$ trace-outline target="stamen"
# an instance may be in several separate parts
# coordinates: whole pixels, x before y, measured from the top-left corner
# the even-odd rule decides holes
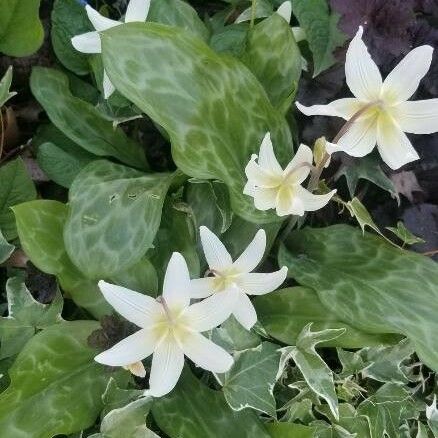
[[[167,317],[170,322],[173,323],[174,321],[172,314],[163,296],[162,295],[157,298],[157,300],[160,304],[161,303],[165,311]]]

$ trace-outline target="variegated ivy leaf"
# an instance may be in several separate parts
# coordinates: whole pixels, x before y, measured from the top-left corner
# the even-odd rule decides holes
[[[172,145],[172,155],[179,168],[188,175],[203,179],[218,179],[226,183],[230,192],[232,208],[238,214],[251,221],[263,223],[280,221],[273,212],[262,212],[255,209],[251,198],[242,193],[246,180],[244,169],[252,154],[257,152],[263,137],[269,130],[277,147],[276,154],[284,164],[292,156],[292,142],[289,128],[284,118],[271,105],[262,86],[245,66],[236,59],[213,52],[204,42],[185,31],[154,23],[131,23],[105,31],[102,35],[103,58],[106,71],[116,88],[168,132]]]
[[[16,247],[8,242],[3,235],[3,234],[0,229],[0,264],[5,262],[10,256]]]
[[[250,408],[266,413],[272,417],[276,417],[276,403],[273,394],[273,388],[279,376],[281,354],[279,353],[277,345],[268,342],[264,342],[257,347],[239,352],[234,355],[234,363],[231,369],[227,373],[216,375],[223,388],[222,389],[228,403],[233,410],[239,411],[243,409]]]
[[[78,175],[71,186],[69,193],[70,213],[65,226],[64,237],[67,252],[76,266],[90,278],[107,278],[137,263],[151,246],[160,223],[163,203],[173,175],[166,173],[146,174],[127,167],[104,160],[98,160],[87,165]]]

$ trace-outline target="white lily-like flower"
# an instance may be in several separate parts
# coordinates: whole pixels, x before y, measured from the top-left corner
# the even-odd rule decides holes
[[[157,397],[164,395],[171,391],[177,382],[184,366],[184,355],[204,369],[218,373],[226,372],[234,361],[228,353],[201,334],[219,325],[229,317],[235,305],[237,294],[230,290],[222,296],[215,295],[190,306],[189,292],[191,287],[189,274],[186,262],[180,253],[173,253],[168,265],[164,280],[162,296],[158,299],[118,286],[107,283],[101,279],[99,286],[105,298],[118,313],[141,328],[141,329],[95,357],[97,362],[111,366],[121,366],[131,370],[137,375],[143,375],[142,367],[138,362],[153,354],[148,394]]]
[[[375,64],[362,40],[363,28],[359,27],[358,32],[352,40],[347,51],[345,69],[347,84],[355,97],[336,100],[327,105],[317,105],[306,107],[297,102],[298,109],[306,115],[319,115],[340,117],[349,120],[355,115],[355,119],[349,128],[339,140],[331,152],[341,150],[354,157],[361,157],[370,153],[376,145],[385,163],[394,170],[409,162],[420,159],[405,133],[428,134],[438,131],[438,99],[433,99],[418,101],[408,101],[429,69],[432,60],[433,48],[427,45],[418,47],[409,52],[383,81],[377,65]]]
[[[264,230],[259,230],[252,241],[237,259],[233,262],[231,256],[219,238],[205,226],[200,226],[200,233],[201,241],[206,260],[209,266],[209,270],[214,276],[191,280],[191,297],[196,298],[203,298],[211,295],[230,302],[229,294],[237,292],[238,296],[232,313],[239,323],[248,330],[256,323],[257,317],[255,309],[247,295],[262,295],[275,290],[285,281],[287,273],[287,268],[283,267],[278,271],[270,273],[252,273],[262,259],[266,248],[266,235]]]
[[[99,32],[118,26],[124,23],[135,22],[145,22],[150,8],[150,0],[131,0],[128,5],[123,22],[116,21],[103,16],[89,5],[85,7],[89,19],[96,30],[73,37],[71,40],[73,47],[77,50],[83,53],[92,54],[101,53],[101,42]],[[104,69],[103,76],[103,83],[104,97],[108,99],[115,90],[114,86],[111,82]]]
[[[315,211],[325,206],[337,190],[335,190],[323,195],[315,195],[300,185],[307,179],[312,167],[313,155],[311,150],[308,146],[301,144],[292,160],[284,170],[276,160],[269,132],[267,133],[262,142],[259,155],[253,154],[245,169],[248,180],[243,193],[253,197],[255,207],[260,210],[276,209],[277,216],[295,215],[302,216],[307,211]]]

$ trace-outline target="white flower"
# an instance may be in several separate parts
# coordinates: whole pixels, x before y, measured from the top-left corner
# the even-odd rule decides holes
[[[407,54],[383,82],[377,66],[371,58],[362,40],[363,28],[359,27],[358,32],[351,42],[347,51],[345,69],[347,83],[355,98],[346,98],[337,100],[327,105],[317,105],[306,107],[297,103],[298,109],[306,115],[315,115],[336,116],[348,120],[359,111],[364,111],[337,143],[337,147],[330,152],[341,150],[352,156],[361,157],[370,153],[376,145],[385,163],[393,169],[397,169],[409,162],[420,159],[405,133],[428,134],[438,131],[438,99],[433,99],[418,101],[408,101],[418,87],[421,80],[427,72],[432,61],[433,47],[426,45],[418,47]]]
[[[258,210],[267,210],[275,208],[278,216],[292,215],[304,215],[305,211],[315,211],[326,205],[337,190],[323,195],[314,195],[301,185],[309,175],[312,165],[313,155],[311,149],[305,145],[300,145],[296,154],[283,171],[275,156],[269,132],[267,133],[262,142],[259,156],[253,154],[245,169],[248,180],[243,193],[253,197],[255,206]]]
[[[231,256],[218,237],[205,226],[200,226],[200,232],[201,242],[207,263],[213,276],[191,280],[191,297],[196,298],[202,298],[212,295],[230,302],[228,295],[237,291],[238,297],[232,312],[236,319],[248,330],[256,323],[257,317],[255,309],[247,295],[262,295],[277,289],[285,280],[288,268],[284,267],[274,273],[252,273],[262,259],[266,246],[266,235],[264,230],[259,230],[253,240],[238,258],[233,262]]]
[[[182,254],[174,253],[169,261],[164,280],[162,297],[156,299],[125,288],[100,281],[99,286],[105,298],[118,313],[141,328],[141,329],[95,357],[96,362],[108,365],[125,367],[141,375],[143,371],[137,362],[153,354],[148,394],[158,397],[167,394],[175,387],[183,368],[185,355],[197,365],[207,370],[218,373],[226,372],[234,362],[230,354],[199,333],[215,328],[228,318],[235,305],[237,294],[231,291],[223,296],[215,295],[191,306],[189,297],[190,281],[188,269]]]
[[[96,30],[73,37],[71,40],[73,47],[77,50],[83,53],[92,54],[101,53],[101,42],[99,33],[113,27],[123,24],[123,22],[115,21],[103,16],[90,6],[86,4],[86,10],[88,17]],[[133,22],[142,22],[146,21],[150,5],[150,0],[131,0],[128,4],[124,20],[124,23]],[[108,99],[115,90],[104,69],[103,78],[103,83],[104,97]]]

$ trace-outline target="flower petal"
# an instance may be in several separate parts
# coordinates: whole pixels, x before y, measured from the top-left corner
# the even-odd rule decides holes
[[[330,200],[336,192],[336,190],[332,190],[332,191],[326,194],[320,195],[316,195],[310,192],[306,189],[301,186],[297,188],[297,193],[296,195],[300,197],[306,211],[315,211],[320,209],[324,207]]]
[[[270,134],[268,131],[264,137],[261,144],[258,162],[261,167],[265,170],[273,174],[281,174],[283,170],[277,160],[274,152]]]
[[[247,181],[247,182],[244,187],[243,192],[243,194],[253,197],[254,197],[254,194],[255,186],[251,181]]]
[[[394,122],[389,115],[383,114],[379,116],[377,134],[377,144],[379,152],[383,160],[391,169],[395,170],[408,163],[419,159],[419,157],[406,135]]]
[[[278,190],[276,201],[276,212],[278,216],[282,216],[291,215],[291,214],[300,216],[304,215],[305,210],[299,197],[295,195],[295,187],[282,186],[280,190]]]
[[[270,273],[250,273],[239,276],[238,285],[246,294],[253,295],[262,295],[273,291],[279,287],[286,279],[288,269],[284,265],[280,270]]]
[[[251,181],[251,184],[265,188],[272,188],[278,186],[279,182],[279,178],[274,176],[268,171],[263,168],[256,163],[257,155],[253,155],[245,168],[245,173],[249,181]]]
[[[94,31],[81,34],[76,36],[71,39],[71,42],[74,48],[80,52],[90,54],[101,53],[101,42],[99,32]]]
[[[194,279],[190,281],[190,285],[189,294],[191,298],[204,298],[209,296],[213,294],[215,290],[215,277],[203,277],[205,278]]]
[[[233,363],[233,359],[231,355],[227,353],[224,349],[220,347],[202,335],[196,332],[191,332],[184,337],[184,338],[182,347],[185,355],[197,365],[202,368],[213,372],[222,373],[228,371],[231,367]]]
[[[89,19],[97,31],[104,31],[113,27],[120,25],[121,23],[103,16],[89,5],[87,4],[85,8]]]
[[[345,71],[347,84],[353,94],[359,99],[363,101],[373,101],[379,98],[382,85],[382,78],[378,68],[368,52],[367,48],[362,40],[363,30],[361,25],[358,31],[350,43],[346,56]]]
[[[109,349],[101,353],[94,358],[99,363],[111,366],[129,366],[144,359],[153,353],[158,339],[155,334],[155,330],[151,329],[142,329],[122,340]]]
[[[254,198],[254,204],[256,209],[264,211],[273,208],[275,208],[276,204],[276,200],[278,189],[276,188],[269,188],[271,189],[255,187],[253,196]]]
[[[140,361],[125,366],[123,367],[132,373],[130,374],[132,374],[138,377],[144,378],[146,375],[146,371],[142,362]]]
[[[266,248],[266,234],[264,230],[260,229],[247,247],[242,253],[236,260],[233,264],[233,267],[240,272],[250,272],[255,269],[262,259]]]
[[[312,166],[313,158],[313,154],[311,149],[307,146],[301,143],[295,155],[284,171],[284,174],[290,174],[289,179],[290,177],[294,183],[300,184],[305,180],[309,174]]]
[[[158,303],[155,299],[147,295],[142,294],[123,287],[111,284],[101,280],[98,285],[108,303],[123,317],[140,327],[148,327],[153,324],[155,317],[163,312],[162,305]]]
[[[172,337],[168,337],[163,340],[154,352],[152,362],[151,372],[149,382],[151,388],[145,393],[156,397],[160,397],[172,391],[178,381],[184,366],[184,353]]]
[[[163,293],[162,295],[169,309],[173,312],[177,313],[189,306],[190,300],[189,292],[190,290],[190,278],[188,268],[184,258],[179,252],[174,252],[171,257],[168,264],[163,283]]]
[[[395,117],[398,124],[402,131],[409,133],[420,134],[430,134],[438,131],[438,99],[427,99],[429,100],[411,101],[404,102],[397,106],[396,109],[397,113]]]
[[[432,61],[433,49],[431,46],[425,45],[416,48],[409,52],[389,74],[384,81],[382,89],[382,97],[391,103],[396,104],[405,101],[411,97],[417,89],[421,80],[426,74],[430,67]]]
[[[212,232],[205,226],[200,226],[200,233],[201,241],[205,257],[209,266],[211,270],[215,270],[220,271],[229,267],[232,265],[232,260],[231,256],[225,247],[216,235]]]
[[[284,1],[278,8],[276,12],[288,22],[286,23],[289,23],[291,19],[292,11],[292,5],[290,0],[286,0],[288,1]]]
[[[333,116],[340,117],[346,120],[350,119],[364,104],[355,98],[344,98],[332,102],[326,105],[315,105],[307,107],[297,102],[296,103],[297,108],[304,114],[308,116],[316,115],[327,116]]]
[[[128,4],[125,16],[125,23],[132,22],[144,22],[146,21],[150,6],[150,0],[130,0],[129,4]]]
[[[104,98],[107,99],[114,93],[115,89],[114,85],[113,85],[108,76],[106,72],[106,70],[104,70],[103,73],[103,84]]]
[[[250,330],[254,325],[257,321],[257,316],[256,311],[248,296],[244,293],[239,293],[238,300],[233,311],[233,314],[236,319],[246,330]]]

